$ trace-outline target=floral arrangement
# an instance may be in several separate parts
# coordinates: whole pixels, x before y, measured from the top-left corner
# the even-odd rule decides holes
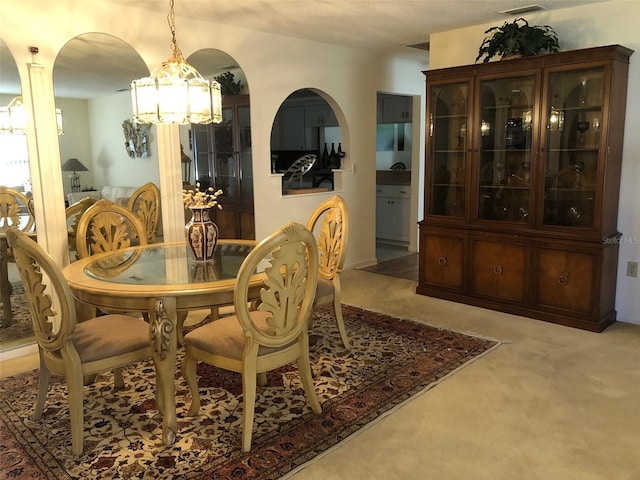
[[[200,190],[200,183],[198,182],[195,190],[182,190],[183,202],[186,207],[216,207],[221,210],[223,206],[218,203],[217,198],[224,193],[221,189],[216,190],[212,187],[207,188],[204,192]]]

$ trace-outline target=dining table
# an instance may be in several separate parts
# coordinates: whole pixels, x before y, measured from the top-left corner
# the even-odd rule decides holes
[[[108,311],[148,313],[149,325],[149,336],[156,375],[156,405],[162,417],[162,438],[165,445],[173,445],[178,434],[177,425],[175,391],[176,357],[182,332],[178,332],[178,315],[185,315],[189,310],[212,309],[232,305],[236,279],[240,266],[255,244],[253,240],[233,240],[219,239],[215,248],[213,260],[196,262],[186,243],[158,243],[132,247],[94,255],[71,263],[63,268],[63,274],[77,302],[78,310],[82,316],[83,306]],[[249,299],[258,299],[265,275],[257,271],[251,279],[249,290]]]

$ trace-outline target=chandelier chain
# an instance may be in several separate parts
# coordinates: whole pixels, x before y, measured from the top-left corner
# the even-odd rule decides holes
[[[176,34],[175,21],[174,4],[174,0],[170,0],[170,10],[168,16],[167,14],[167,19],[171,33],[172,37],[172,46],[173,58],[183,60],[183,55],[181,51],[177,45]]]

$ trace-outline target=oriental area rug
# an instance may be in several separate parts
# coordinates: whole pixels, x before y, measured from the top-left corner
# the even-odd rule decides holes
[[[154,398],[155,375],[152,362],[144,362],[123,371],[126,389],[114,392],[112,374],[101,375],[84,391],[84,453],[76,458],[71,452],[70,420],[65,385],[60,376],[53,376],[42,418],[36,422],[31,419],[37,388],[37,371],[9,377],[0,381],[0,478],[30,478],[53,479],[91,478],[148,479],[155,478],[206,479],[277,479],[291,474],[373,422],[499,345],[497,341],[436,328],[419,323],[344,305],[344,322],[353,347],[349,351],[343,347],[330,306],[316,308],[310,333],[311,359],[315,385],[322,407],[322,415],[313,414],[305,398],[296,366],[285,367],[269,373],[267,387],[258,387],[251,453],[241,453],[242,389],[241,376],[202,364],[197,369],[202,406],[198,417],[186,416],[191,401],[188,389],[178,370],[176,376],[176,403],[178,418],[178,437],[174,446],[164,446],[161,437],[161,418],[156,409]]]

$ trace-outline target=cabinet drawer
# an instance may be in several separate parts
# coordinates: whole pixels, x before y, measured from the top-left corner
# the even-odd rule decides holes
[[[432,234],[428,232],[422,232],[421,243],[421,255],[422,259],[420,283],[459,289],[463,289],[464,253],[464,246],[465,240],[463,236],[458,237],[445,235]]]
[[[477,239],[472,239],[472,295],[485,296],[516,302],[525,302],[525,296],[527,253],[528,247],[524,244],[507,243]]]
[[[570,251],[559,248],[542,247],[538,249],[536,260],[536,267],[539,272],[536,288],[538,305],[545,307],[552,307],[582,313],[590,313],[594,291],[593,287],[595,259],[594,253]]]
[[[394,185],[380,184],[376,186],[376,195],[379,197],[388,197],[407,198],[411,198],[411,189],[410,185]]]

